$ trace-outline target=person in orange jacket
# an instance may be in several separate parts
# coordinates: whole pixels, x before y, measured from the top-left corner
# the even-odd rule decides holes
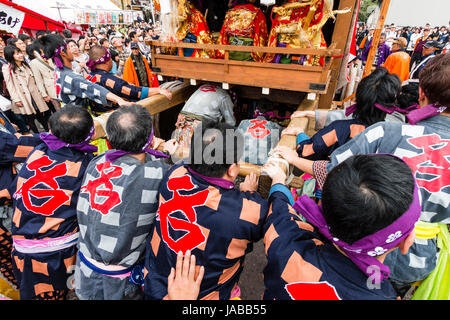
[[[402,82],[402,83],[408,79],[409,79],[410,66],[410,62],[411,58],[405,50],[407,44],[407,40],[403,37],[399,37],[393,41],[392,48],[393,53],[389,55],[384,64],[384,67],[386,67],[390,73],[398,75]]]
[[[369,33],[364,37],[360,44],[359,48],[361,52],[362,53],[366,48],[369,44],[373,38],[374,33],[375,29],[374,27],[370,27],[369,29]]]
[[[138,42],[131,42],[130,46],[131,54],[128,58],[125,63],[123,75],[123,79],[131,84],[141,87],[148,87],[153,88],[160,86],[157,77],[151,72],[148,61],[142,54],[140,50]]]

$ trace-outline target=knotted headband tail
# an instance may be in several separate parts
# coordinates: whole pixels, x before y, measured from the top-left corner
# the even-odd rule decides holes
[[[61,69],[60,70],[64,69],[64,65],[59,56],[63,50],[64,51],[67,47],[67,43],[64,43],[66,44],[59,46],[56,50],[55,48],[53,59],[57,68]]]
[[[435,104],[431,104],[420,108],[417,108],[411,111],[407,114],[408,123],[414,125],[421,121],[432,117],[440,114],[446,110],[448,106],[442,106],[436,103]]]

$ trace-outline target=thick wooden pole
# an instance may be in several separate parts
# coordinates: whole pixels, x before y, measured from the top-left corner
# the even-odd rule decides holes
[[[341,14],[337,16],[332,39],[332,44],[334,44],[336,49],[342,50],[343,56],[334,58],[331,67],[331,80],[328,87],[327,93],[320,96],[320,99],[318,107],[320,109],[330,109],[339,81],[339,75],[343,65],[347,60],[345,57],[347,56],[350,48],[350,41],[349,40],[352,35],[352,22],[354,26],[354,21],[356,13],[355,7],[356,8],[360,0],[340,0],[338,10],[342,10],[346,8],[351,8],[351,14]]]
[[[167,110],[180,104],[185,103],[197,88],[186,83],[184,83],[178,87],[174,90],[171,90],[172,94],[172,99],[170,100],[166,97],[160,94],[155,95],[135,103],[146,108],[154,118],[156,116],[161,112]],[[108,118],[108,114],[104,114],[104,115],[94,119],[95,129],[96,129],[94,139],[102,138],[106,136],[106,133],[102,124],[105,125]]]
[[[150,114],[153,116],[171,108],[180,104],[185,103],[198,87],[192,86],[187,83],[183,83],[180,87],[175,90],[171,90],[172,94],[172,99],[170,100],[166,97],[162,95],[158,94],[147,98],[136,103],[141,105],[149,110]]]
[[[364,70],[363,77],[367,76],[368,75],[372,72],[372,65],[375,58],[376,52],[377,52],[380,38],[386,18],[390,4],[390,0],[383,0],[382,5],[380,11],[380,15],[377,24],[376,30],[375,30],[371,46]]]

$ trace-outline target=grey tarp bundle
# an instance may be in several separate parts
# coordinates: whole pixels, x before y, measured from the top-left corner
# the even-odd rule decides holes
[[[244,162],[259,165],[265,165],[269,157],[268,155],[271,150],[276,147],[279,141],[281,134],[283,128],[274,122],[267,120],[261,116],[254,119],[250,119],[244,120],[239,124],[238,129],[242,134],[244,138],[244,153],[241,159]]]

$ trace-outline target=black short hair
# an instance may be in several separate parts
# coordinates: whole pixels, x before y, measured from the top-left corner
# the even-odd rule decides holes
[[[243,153],[243,137],[240,131],[234,127],[224,123],[204,122],[195,128],[191,141],[190,153],[188,163],[189,168],[205,176],[217,178],[222,178],[228,169],[233,164],[237,164],[241,158]]]
[[[71,30],[67,29],[63,29],[65,30],[62,30],[62,33],[65,38],[68,39],[72,38],[72,34]]]
[[[265,113],[274,109],[274,104],[269,100],[265,98],[262,98],[257,101],[257,108],[261,113]]]
[[[27,45],[26,48],[26,52],[30,60],[30,61],[34,59],[35,57],[34,50],[35,52],[35,47],[32,42],[32,44]]]
[[[20,40],[19,38],[11,37],[8,39],[7,39],[6,43],[7,45],[16,46],[16,42]]]
[[[415,82],[402,86],[402,87],[401,91],[397,98],[397,103],[400,108],[405,109],[419,102],[419,83]]]
[[[377,154],[378,155],[359,155],[351,157],[333,169],[328,175],[323,188],[322,197],[322,202],[324,217],[329,227],[332,235],[347,243],[351,244],[390,225],[409,209],[414,197],[414,179],[411,170],[405,162],[393,156]]]
[[[12,45],[6,45],[8,46],[4,47],[4,56],[5,58],[11,66],[11,67],[14,72],[17,68],[17,65],[14,58],[14,54],[17,52],[22,52],[16,46]],[[22,63],[27,66],[28,66],[28,63],[24,60]]]
[[[118,109],[112,113],[107,122],[106,129],[108,140],[113,149],[134,153],[141,153],[146,143],[147,143],[153,127],[152,118],[149,111],[145,108],[139,105],[132,105],[134,106],[123,107]]]
[[[29,39],[32,39],[29,35],[25,34],[21,33],[23,34],[19,34],[18,37],[18,39],[22,40],[24,42]]]
[[[135,32],[137,31],[131,31],[128,36],[128,37],[130,40],[134,38],[137,33]]]
[[[36,33],[36,38],[37,38],[42,35],[46,35],[47,33],[47,31],[45,30],[38,30]]]
[[[32,46],[33,44],[33,49],[39,53],[40,55],[44,53],[44,49],[42,44],[37,40],[37,39],[33,41]]]
[[[49,117],[49,127],[53,135],[54,135],[64,142],[72,144],[78,144],[85,140],[89,134],[94,124],[92,117],[86,109],[73,105],[69,104],[62,108]]]
[[[66,39],[66,43],[69,44],[69,43],[73,43],[78,46],[78,43],[73,39]]]
[[[89,57],[90,60],[95,61],[99,59],[105,55],[106,51],[106,50],[103,46],[99,45],[95,45],[91,47],[88,53]]]
[[[389,73],[388,69],[381,67],[372,72],[370,75],[362,79],[358,86],[356,93],[356,99],[357,109],[354,114],[354,118],[369,126],[381,121],[385,121],[386,113],[383,111],[373,106],[377,103],[383,106],[394,106],[396,103],[396,99],[401,89],[401,80],[397,75]]]
[[[111,55],[112,60],[115,62],[117,57],[119,57],[119,53],[115,50],[109,50]]]
[[[43,50],[45,55],[47,59],[53,58],[55,54],[55,50],[59,47],[66,44],[65,40],[62,36],[53,34],[48,34],[50,35],[45,35],[40,38],[38,40],[43,47]]]

